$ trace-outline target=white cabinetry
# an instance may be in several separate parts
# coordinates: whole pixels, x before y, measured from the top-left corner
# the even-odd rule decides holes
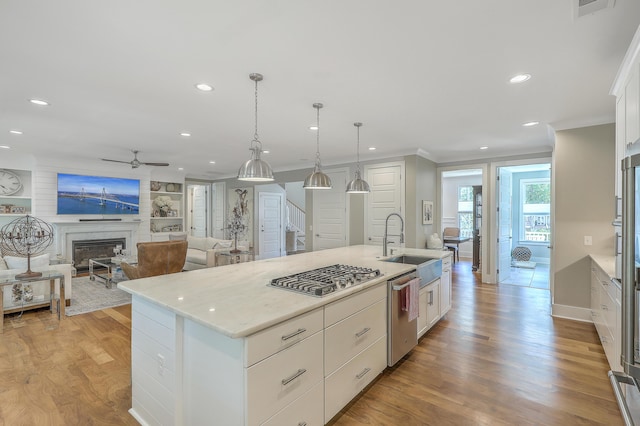
[[[625,102],[625,137],[626,143],[633,143],[640,139],[640,65],[637,61],[631,66],[630,74],[626,83],[624,92]]]
[[[442,259],[442,273],[441,277],[440,300],[440,316],[443,316],[451,309],[452,303],[451,287],[452,283],[451,279],[451,256],[448,256]]]
[[[422,336],[450,310],[452,305],[451,298],[451,255],[442,259],[442,273],[441,277],[422,287],[419,292],[419,314],[417,326],[417,330],[418,338]]]
[[[639,27],[630,45],[619,69],[618,74],[611,90],[611,94],[616,96],[616,135],[615,194],[618,198],[622,196],[622,182],[621,161],[629,152],[630,145],[640,140],[640,27]],[[638,153],[640,147],[634,147],[632,153]],[[615,216],[619,218],[620,214],[617,207]]]
[[[182,232],[184,229],[184,207],[183,192],[184,184],[176,182],[151,181],[150,188],[151,215],[150,224],[151,239],[154,241],[167,240],[170,232]],[[166,208],[161,208],[155,200],[162,201],[162,205],[166,205]]]
[[[592,260],[591,273],[591,316],[599,336],[610,366],[612,370],[620,371],[621,367],[620,362],[621,328],[619,319],[621,314],[621,290],[599,266],[596,262]]]
[[[387,366],[387,327],[386,284],[381,284],[363,292],[328,305],[325,309],[325,422],[327,422],[339,412],[348,402],[368,385]]]
[[[231,338],[203,325],[134,295],[132,303],[132,414],[141,424],[173,425],[178,424],[265,425],[303,424],[312,426],[325,424],[374,379],[387,366],[386,301],[386,281],[375,286],[275,325],[244,338]]]

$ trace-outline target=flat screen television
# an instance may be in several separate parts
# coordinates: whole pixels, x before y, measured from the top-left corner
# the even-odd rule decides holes
[[[140,181],[135,179],[79,175],[58,173],[57,178],[57,215],[139,215]]]

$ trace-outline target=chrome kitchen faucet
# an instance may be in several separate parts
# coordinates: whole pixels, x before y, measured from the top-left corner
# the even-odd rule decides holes
[[[387,256],[387,252],[388,236],[400,236],[400,244],[404,243],[404,222],[402,217],[399,213],[395,213],[395,212],[388,215],[385,221],[385,227],[383,239],[383,256]],[[399,235],[388,235],[388,221],[390,217],[395,215],[400,219],[401,223],[401,229]]]

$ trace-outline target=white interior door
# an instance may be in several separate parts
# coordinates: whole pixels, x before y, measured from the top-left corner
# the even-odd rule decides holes
[[[315,251],[332,248],[343,247],[347,245],[347,236],[348,228],[347,226],[346,189],[348,169],[345,169],[324,171],[332,180],[332,189],[326,190],[313,190],[313,250]]]
[[[259,251],[259,258],[264,259],[276,257],[280,257],[283,252],[283,247],[284,235],[282,223],[283,199],[283,195],[275,193],[259,193],[259,221],[258,225]]]
[[[189,192],[191,200],[190,201],[190,232],[192,236],[199,237],[207,237],[207,193],[206,186],[202,185],[190,185]]]
[[[498,265],[497,282],[500,283],[510,277],[511,263],[512,227],[512,185],[511,172],[503,167],[498,168],[498,180],[497,184],[498,206],[497,218],[498,224]]]
[[[403,176],[404,172],[404,163],[398,162],[365,167],[365,173],[366,179],[370,186],[371,192],[366,196],[364,217],[365,235],[365,244],[382,245],[382,240],[384,233],[385,221],[388,215],[395,212],[400,214],[404,217],[404,196],[405,192]],[[389,221],[388,233],[396,235],[400,233],[400,222],[397,218]]]

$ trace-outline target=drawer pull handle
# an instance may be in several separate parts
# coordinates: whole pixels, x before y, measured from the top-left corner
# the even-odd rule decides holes
[[[432,306],[434,302],[433,291],[432,289],[430,292],[429,290],[429,300],[428,305]]]
[[[365,368],[362,372],[356,375],[356,378],[359,379],[363,378],[371,369],[369,368]]]
[[[282,379],[282,385],[286,385],[293,381],[294,380],[299,377],[307,371],[306,369],[300,369],[290,377],[285,379]]]
[[[298,426],[307,426],[307,423],[303,421],[304,422],[300,422],[299,421]]]
[[[301,328],[296,331],[290,334],[284,336],[283,335],[281,339],[284,341],[288,340],[294,337],[307,331],[305,328]]]
[[[358,338],[362,336],[371,330],[370,329],[368,326],[361,331],[355,334],[356,337]]]
[[[601,308],[604,310],[608,310],[608,309],[607,305],[603,305],[605,304],[601,305]]]

